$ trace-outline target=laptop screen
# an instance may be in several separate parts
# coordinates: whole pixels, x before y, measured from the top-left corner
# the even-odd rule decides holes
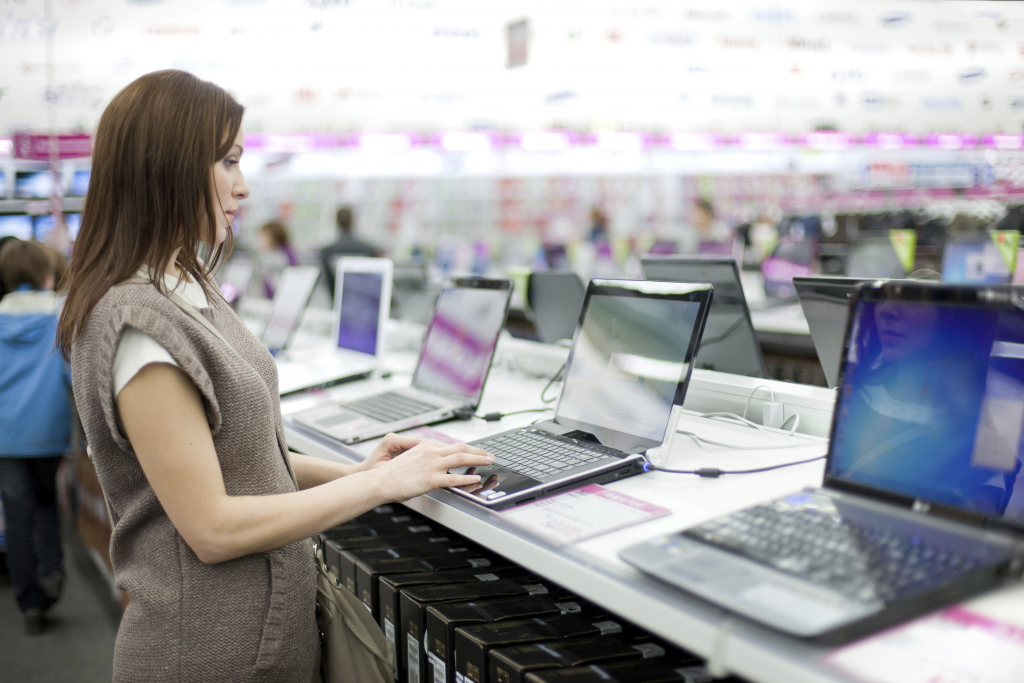
[[[827,472],[830,478],[893,494],[1001,518],[1018,525],[1024,523],[1024,484],[1019,482],[1024,421],[1024,311],[1011,303],[1008,290],[970,290],[936,287],[891,285],[868,290],[853,311]],[[961,301],[946,303],[942,295],[958,297]],[[978,303],[962,303],[977,292]]]
[[[312,266],[299,266],[284,268],[271,306],[271,310],[262,337],[263,343],[271,350],[279,350],[284,348],[289,340],[303,313],[320,273],[320,268]]]
[[[342,296],[341,300],[337,344],[339,348],[375,355],[377,351],[377,340],[379,332],[380,311],[384,274],[377,272],[354,272],[344,271],[342,277],[341,288]]]
[[[710,293],[706,285],[673,283],[592,280],[564,374],[564,384],[555,417],[557,423],[593,434],[603,445],[632,453],[660,444],[664,438],[672,406],[681,402],[690,373],[690,364],[697,347]]]
[[[845,272],[847,276],[867,278],[903,278],[907,273],[899,259],[891,241],[887,236],[879,238],[858,239],[852,242],[848,250]]]
[[[996,245],[987,232],[968,237],[951,237],[943,249],[942,281],[954,283],[1001,284],[1010,283],[1011,275],[1010,269],[1000,253]]]
[[[12,236],[24,240],[30,240],[33,236],[33,218],[25,214],[8,214],[6,215],[0,215],[0,237]]]
[[[504,325],[511,292],[511,282],[506,280],[460,280],[455,287],[446,288],[440,292],[426,335],[413,381],[414,387],[453,397],[464,399],[473,406],[479,403],[499,335]]]
[[[703,336],[694,364],[698,368],[761,378],[767,377],[762,352],[754,332],[735,262],[730,259],[654,258],[644,258],[642,263],[645,276],[651,280],[678,282],[708,282],[714,286],[714,297],[710,306]]]

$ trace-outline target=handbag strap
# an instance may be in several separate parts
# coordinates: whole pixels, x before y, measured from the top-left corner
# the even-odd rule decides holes
[[[170,300],[184,312],[201,324],[228,347],[240,359],[245,360],[234,346],[226,339],[219,329],[195,308],[176,293],[172,291],[168,295]],[[285,462],[288,471],[298,490],[298,485],[290,459],[283,427],[275,419],[275,426],[278,444]],[[139,276],[133,276],[123,282],[130,284],[154,284],[152,280]]]

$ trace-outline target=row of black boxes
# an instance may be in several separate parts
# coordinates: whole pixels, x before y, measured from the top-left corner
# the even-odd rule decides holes
[[[339,583],[357,596],[377,620],[396,653],[396,679],[401,683],[636,683],[706,683],[713,680],[699,658],[670,645],[518,565],[402,507],[383,506],[320,535],[326,561]]]

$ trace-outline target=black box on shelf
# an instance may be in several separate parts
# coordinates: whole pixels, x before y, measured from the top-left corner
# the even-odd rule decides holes
[[[524,683],[527,674],[539,671],[650,658],[662,658],[674,668],[683,665],[701,665],[700,659],[655,641],[649,637],[638,639],[616,636],[597,636],[558,642],[536,643],[491,650],[489,657],[489,680],[493,683]]]
[[[449,602],[466,602],[489,598],[534,595],[548,595],[550,584],[534,575],[513,579],[502,579],[497,581],[411,587],[401,592],[399,615],[399,647],[406,649],[406,670],[408,683],[428,683],[428,671],[426,653],[423,645],[425,634],[425,613],[428,606]]]
[[[727,683],[736,679],[715,680],[704,666],[693,666],[675,667],[658,659],[641,659],[622,662],[548,670],[530,673],[525,678],[525,683],[713,683]]]
[[[554,598],[547,596],[517,597],[438,604],[426,608],[425,631],[429,636],[426,646],[428,662],[433,671],[433,683],[455,683],[454,653],[454,638],[456,628],[477,624],[505,621],[529,617],[546,616],[581,612],[581,605],[574,597]]]
[[[425,572],[433,572],[454,569],[476,569],[483,570],[493,567],[510,566],[508,562],[502,558],[491,554],[459,553],[447,553],[422,559],[402,558],[392,558],[361,561],[356,564],[356,594],[373,614],[375,620],[379,620],[379,576],[386,574]]]
[[[622,633],[622,623],[602,615],[596,618],[572,614],[566,615],[481,624],[457,629],[455,635],[455,662],[456,674],[474,683],[484,683],[488,670],[488,654],[493,649],[518,645],[550,641],[560,641],[575,637],[609,635]]]
[[[404,548],[409,546],[436,543],[451,544],[463,540],[459,536],[451,534],[391,534],[382,536],[364,536],[347,539],[338,539],[324,540],[325,563],[342,579],[341,561],[340,552],[346,550],[353,550],[377,548]],[[356,590],[353,570],[352,575],[352,585],[346,587],[354,594]]]
[[[477,581],[488,582],[509,579],[529,577],[537,581],[541,580],[518,565],[480,569],[466,569],[398,574],[382,574],[379,578],[379,622],[388,640],[395,648],[398,661],[399,683],[405,682],[407,670],[405,658],[406,650],[404,643],[399,647],[398,638],[400,605],[399,601],[402,590],[417,586],[463,583]]]
[[[460,539],[452,541],[446,536],[433,536],[426,537],[407,537],[403,540],[385,544],[376,547],[348,548],[339,550],[337,574],[344,586],[360,597],[362,592],[358,589],[357,572],[357,565],[361,562],[371,563],[378,560],[397,559],[409,559],[418,560],[450,555],[459,555],[481,557],[485,555],[484,551],[474,544],[467,543]]]

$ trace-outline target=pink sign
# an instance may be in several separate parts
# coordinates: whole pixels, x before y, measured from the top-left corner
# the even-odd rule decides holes
[[[13,157],[20,159],[46,161],[50,160],[51,142],[56,141],[57,155],[59,159],[77,158],[90,156],[92,151],[91,138],[88,134],[72,134],[52,136],[23,133],[15,133],[13,137]]]
[[[898,133],[876,132],[865,135],[862,139],[863,144],[878,147],[882,149],[901,149],[908,146],[912,146],[917,144],[917,139],[914,135],[906,133]]]
[[[950,133],[932,133],[925,136],[925,144],[932,147],[937,147],[943,149],[951,150],[968,149],[977,146],[977,140],[976,136],[968,134]]]

